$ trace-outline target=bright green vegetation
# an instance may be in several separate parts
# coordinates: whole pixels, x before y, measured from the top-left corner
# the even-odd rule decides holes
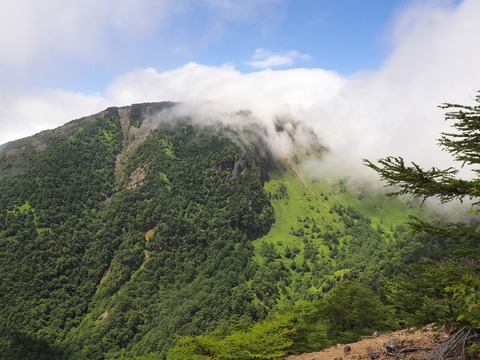
[[[237,138],[232,128],[203,127],[186,118],[162,124],[154,131],[149,127],[156,114],[174,103],[138,104],[128,108],[110,108],[100,114],[75,121],[63,127],[2,146],[0,158],[0,359],[273,359],[286,354],[317,350],[341,341],[351,341],[375,331],[385,331],[405,325],[455,319],[459,315],[448,297],[463,301],[462,288],[454,286],[460,277],[475,275],[456,267],[437,273],[432,270],[440,259],[451,257],[450,244],[471,242],[453,226],[448,239],[419,228],[413,229],[405,225],[409,214],[425,220],[428,212],[388,198],[373,190],[351,191],[347,182],[305,181],[295,164],[278,163],[268,156],[254,129]]]
[[[402,266],[401,262],[407,260],[400,258],[398,263],[394,264],[395,248],[405,235],[406,231],[405,223],[409,216],[423,217],[425,213],[420,208],[409,209],[400,201],[390,199],[373,190],[362,190],[360,195],[346,189],[347,185],[342,180],[332,185],[325,181],[317,181],[306,186],[297,171],[292,171],[280,164],[277,169],[271,172],[270,180],[265,184],[265,188],[271,199],[275,215],[275,222],[267,235],[253,242],[256,249],[256,261],[266,269],[273,268],[282,270],[276,291],[286,303],[302,299],[317,299],[327,292],[338,282],[347,279],[355,279],[377,290],[383,278],[397,271]],[[270,286],[276,281],[269,281]]]

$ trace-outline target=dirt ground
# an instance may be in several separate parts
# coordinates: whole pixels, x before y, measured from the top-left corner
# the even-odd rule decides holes
[[[408,329],[386,334],[380,334],[377,336],[368,337],[361,341],[349,344],[339,344],[319,352],[297,355],[287,356],[281,360],[356,360],[367,359],[365,360],[403,359],[418,360],[423,359],[427,352],[423,350],[414,350],[412,349],[429,348],[449,337],[447,333],[442,331],[434,331],[432,324],[421,329]],[[386,345],[391,345],[395,344],[400,345],[396,355],[391,354],[387,354]]]

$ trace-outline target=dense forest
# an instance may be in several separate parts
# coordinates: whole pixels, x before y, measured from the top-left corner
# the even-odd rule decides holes
[[[303,156],[321,156],[325,149],[317,143],[311,152],[302,148],[293,158],[281,161],[271,155],[261,132],[213,123],[205,125],[185,116],[164,122],[161,117],[177,105],[166,101],[111,109],[0,147],[0,359],[273,359],[288,354],[317,350],[339,342],[353,341],[371,333],[430,323],[478,327],[479,295],[478,275],[479,235],[475,217],[468,218],[469,226],[452,224],[413,198],[391,199],[371,187],[352,190],[347,180],[307,179],[299,167]],[[461,285],[473,294],[466,306]],[[277,132],[287,131],[279,124]]]

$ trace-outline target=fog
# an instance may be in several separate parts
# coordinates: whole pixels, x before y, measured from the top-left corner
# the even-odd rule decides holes
[[[280,157],[288,157],[292,150],[291,140],[284,134],[277,134],[272,130],[279,118],[300,122],[313,129],[322,145],[329,149],[329,155],[321,166],[308,165],[312,172],[317,171],[319,176],[329,173],[369,173],[360,161],[364,158],[372,160],[390,155],[398,155],[427,167],[435,166],[444,167],[452,165],[451,156],[436,145],[442,131],[450,130],[438,105],[445,102],[472,104],[476,92],[480,87],[480,48],[475,46],[480,28],[480,1],[466,0],[454,6],[447,2],[430,1],[416,2],[399,12],[393,26],[391,40],[392,51],[379,68],[373,71],[344,75],[324,69],[295,68],[284,70],[265,69],[260,71],[241,72],[234,65],[212,66],[192,63],[167,71],[161,71],[151,68],[142,68],[122,74],[113,79],[102,94],[85,94],[59,90],[4,95],[0,101],[0,115],[5,130],[0,134],[0,143],[44,129],[60,125],[66,121],[102,110],[107,107],[154,101],[178,101],[184,104],[183,110],[205,120],[213,118],[228,122],[242,120],[231,115],[248,110],[253,118],[268,129],[268,139],[272,151]],[[297,53],[285,53],[284,57],[303,56]]]
[[[335,171],[341,169],[355,173],[362,171],[361,158],[373,159],[390,155],[399,155],[428,167],[434,166],[445,167],[452,165],[451,156],[436,145],[442,131],[449,131],[451,124],[444,122],[443,111],[437,107],[444,102],[471,104],[480,83],[480,48],[472,46],[480,27],[475,15],[480,13],[480,2],[466,1],[457,7],[436,7],[430,3],[409,8],[399,15],[394,32],[392,54],[377,71],[356,74],[346,77],[332,71],[317,69],[264,70],[244,74],[232,66],[215,67],[192,63],[166,72],[159,72],[154,69],[141,69],[120,76],[113,81],[107,91],[107,97],[117,104],[145,101],[169,100],[186,102],[200,109],[202,103],[209,102],[209,116],[223,118],[225,113],[233,113],[240,110],[250,110],[253,116],[270,128],[279,116],[286,116],[305,123],[315,130],[322,144],[330,149],[330,163],[336,165]],[[281,144],[272,144],[272,148],[279,148]]]

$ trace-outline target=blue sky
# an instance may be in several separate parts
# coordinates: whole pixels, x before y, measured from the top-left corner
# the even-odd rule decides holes
[[[31,52],[25,51],[19,65],[7,63],[7,76],[2,83],[19,83],[27,87],[63,88],[86,92],[102,92],[114,76],[138,68],[152,67],[162,72],[192,62],[213,66],[232,64],[240,70],[246,72],[259,70],[250,64],[256,54],[266,60],[269,54],[278,54],[284,57],[285,63],[271,64],[271,68],[290,68],[294,66],[332,70],[345,74],[378,68],[391,48],[389,37],[396,14],[410,2],[406,0],[372,0],[368,1],[348,0],[333,1],[329,0],[248,0],[186,1],[180,5],[164,1],[163,7],[147,1],[143,2],[158,16],[146,15],[142,6],[131,9],[126,8],[125,12],[132,11],[138,18],[129,19],[128,13],[109,17],[108,9],[100,9],[100,16],[91,18],[87,13],[78,12],[78,19],[60,23],[48,30],[48,20],[40,17],[29,26],[20,24],[19,29],[33,33],[25,34],[18,45],[10,44],[14,53],[16,46],[37,47],[32,42],[36,41],[43,49],[35,49]],[[93,43],[90,47],[76,49],[69,42],[76,42],[82,31],[82,25],[88,30],[80,41]],[[6,6],[11,8],[3,13],[14,18],[22,18],[22,6]],[[57,6],[66,7],[64,16],[61,10],[59,16],[70,17],[67,3],[48,0],[54,11]],[[73,26],[71,38],[58,36],[64,26]],[[19,1],[26,7],[35,10],[34,1]],[[16,29],[5,26],[2,30],[5,36]],[[142,16],[150,17],[142,24]],[[129,33],[129,21],[134,22]],[[15,76],[9,71],[8,67],[13,68]],[[88,28],[93,28],[96,32],[89,33]],[[118,25],[115,21],[121,21],[124,25]]]
[[[268,123],[282,112],[309,124],[330,148],[345,155],[353,150],[359,156],[374,156],[402,152],[423,157],[425,161],[442,157],[427,150],[446,127],[436,106],[445,101],[468,102],[480,87],[480,48],[475,46],[480,28],[480,0],[162,0],[70,0],[18,0],[0,1],[0,144],[60,125],[70,120],[99,111],[111,105],[123,106],[136,102],[170,100],[194,103],[213,101],[230,110],[250,107],[261,121]]]

